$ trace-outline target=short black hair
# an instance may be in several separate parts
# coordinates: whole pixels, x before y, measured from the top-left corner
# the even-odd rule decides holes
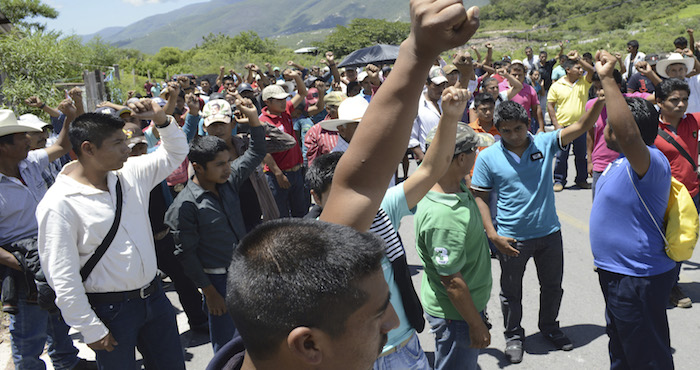
[[[350,92],[356,90],[354,89],[358,89],[361,90],[362,88],[358,81],[352,81],[347,84],[346,92],[347,91],[349,96]]]
[[[578,63],[576,60],[574,60],[567,58],[566,60],[562,61],[561,66],[565,71],[567,71],[573,67]]]
[[[641,98],[631,98],[629,97],[625,99],[630,110],[640,131],[641,136],[646,145],[653,145],[658,133],[658,129],[659,115],[653,104],[646,100]]]
[[[220,152],[228,150],[226,143],[223,139],[210,135],[205,136],[195,137],[195,138],[190,145],[190,149],[188,155],[188,160],[192,163],[197,163],[204,168],[206,168],[206,164],[214,160],[218,154]]]
[[[592,59],[593,57],[593,56],[590,52],[586,52],[582,54],[582,58],[588,58]]]
[[[68,133],[72,148],[77,156],[81,157],[81,144],[86,141],[90,142],[98,148],[103,144],[104,140],[113,135],[115,131],[123,130],[125,123],[123,119],[110,115],[98,113],[84,113],[76,118],[70,125]]]
[[[680,36],[673,41],[674,46],[678,48],[684,48],[688,47],[688,41],[685,37],[681,36]]]
[[[263,223],[245,236],[234,252],[229,270],[226,297],[227,307],[252,359],[268,358],[276,353],[279,346],[294,328],[302,326],[319,329],[335,338],[345,333],[347,318],[367,301],[369,295],[357,286],[371,274],[381,271],[381,260],[384,255],[383,241],[370,233],[360,232],[350,227],[310,219],[284,218]]]
[[[330,188],[336,167],[343,153],[341,152],[332,152],[320,156],[315,159],[309,167],[305,177],[308,187],[316,193],[316,195],[320,196]]]
[[[235,82],[234,78],[232,77],[234,76],[227,75],[222,78],[222,85],[226,83],[225,82],[228,80],[232,80],[230,81]]]
[[[691,91],[687,82],[683,80],[676,78],[670,78],[662,81],[656,88],[656,97],[659,101],[663,101],[667,100],[670,95],[675,91],[679,90],[686,91],[690,96]]]
[[[491,77],[487,77],[482,80],[481,85],[483,87],[490,83],[495,81],[498,85],[498,80],[495,78]]]
[[[495,101],[493,97],[489,94],[483,93],[479,94],[477,94],[474,99],[474,107],[477,108],[481,105],[486,104],[490,104],[495,105]]]
[[[631,40],[627,42],[627,46],[637,47],[638,49],[639,45],[639,42],[636,40]]]
[[[515,121],[520,122],[529,127],[530,123],[530,120],[523,106],[513,101],[504,101],[495,109],[494,116],[494,124],[498,130],[502,122]]]
[[[8,135],[0,136],[0,144],[9,145],[13,145],[14,143],[14,134],[6,134]]]
[[[622,85],[622,75],[619,70],[615,69],[613,71],[613,77],[615,81],[618,85]],[[600,77],[597,72],[594,72],[592,79],[592,82],[601,81]]]

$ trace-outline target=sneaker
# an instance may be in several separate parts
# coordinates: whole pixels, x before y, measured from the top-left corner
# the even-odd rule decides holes
[[[561,192],[564,188],[564,186],[560,183],[555,183],[553,186],[554,193],[555,192]]]
[[[74,370],[96,370],[98,369],[97,365],[95,361],[89,361],[85,359],[79,358],[79,362],[71,369]]]
[[[581,182],[577,182],[576,185],[578,188],[583,189],[591,189],[592,187],[593,186],[589,183],[585,181]]]
[[[573,349],[573,345],[571,341],[563,332],[559,330],[560,331],[556,331],[548,333],[542,333],[556,348],[565,351],[569,351]]]
[[[677,285],[672,288],[670,296],[670,301],[671,305],[682,308],[688,308],[692,307],[692,302],[690,298],[682,291],[678,285]]]
[[[507,341],[505,351],[505,355],[509,362],[514,364],[522,362],[523,356],[523,350],[522,341],[518,340]]]

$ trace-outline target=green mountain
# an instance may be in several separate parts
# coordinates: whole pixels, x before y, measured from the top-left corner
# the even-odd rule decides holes
[[[188,49],[201,42],[202,37],[211,33],[218,34],[235,35],[242,31],[253,30],[263,37],[287,36],[300,33],[307,34],[320,30],[333,28],[337,25],[345,25],[355,18],[367,18],[384,19],[392,21],[409,21],[409,11],[408,0],[350,0],[346,1],[326,0],[211,0],[213,1],[192,4],[168,13],[148,17],[120,29],[109,28],[90,35],[82,36],[85,41],[95,36],[121,47],[134,48],[146,53],[156,53],[161,47],[168,46]],[[484,5],[488,0],[465,0],[466,5]],[[291,45],[296,42],[284,42]]]

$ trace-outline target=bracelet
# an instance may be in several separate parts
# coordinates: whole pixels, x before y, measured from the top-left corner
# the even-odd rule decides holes
[[[42,104],[39,108],[39,109],[43,109],[46,105],[46,103],[42,103]]]
[[[155,128],[164,128],[170,125],[172,121],[176,121],[175,120],[173,116],[168,115],[166,119],[167,123],[166,124],[161,126],[157,124],[156,125],[154,121]]]

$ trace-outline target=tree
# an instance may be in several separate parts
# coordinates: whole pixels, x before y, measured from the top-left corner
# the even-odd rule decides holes
[[[46,25],[43,23],[29,21],[28,19],[39,17],[55,19],[58,15],[58,11],[46,4],[44,4],[39,0],[0,0],[0,9],[10,22],[19,27],[28,30],[45,30]]]
[[[347,27],[339,25],[336,28],[324,41],[316,44],[320,49],[333,51],[337,55],[341,56],[346,55],[358,49],[377,44],[385,44],[398,45],[407,37],[410,31],[410,24],[403,22],[391,22],[380,19],[374,19],[358,18],[351,21]]]

